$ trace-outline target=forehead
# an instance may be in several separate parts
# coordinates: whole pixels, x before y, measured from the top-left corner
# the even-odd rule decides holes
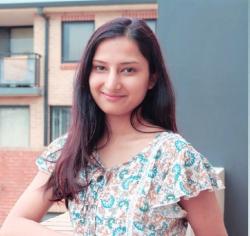
[[[124,36],[125,37],[119,37],[115,38],[107,39],[100,43],[95,53],[93,60],[98,60],[112,63],[113,62],[121,62],[128,61],[132,60],[133,62],[135,60],[142,63],[148,62],[147,61],[141,53],[137,44],[135,41]]]

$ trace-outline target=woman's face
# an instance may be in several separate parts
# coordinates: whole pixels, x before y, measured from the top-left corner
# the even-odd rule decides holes
[[[90,75],[89,82],[91,94],[99,108],[107,115],[115,115],[117,116],[130,115],[133,110],[142,102],[148,90],[153,87],[153,85],[150,79],[149,66],[147,61],[140,52],[136,43],[127,37],[117,37],[119,38],[108,39],[100,43],[95,53],[92,64],[92,69]]]

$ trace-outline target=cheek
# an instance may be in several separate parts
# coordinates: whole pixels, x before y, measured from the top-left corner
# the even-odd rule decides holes
[[[136,85],[135,85],[130,89],[131,97],[135,103],[141,103],[144,99],[148,91],[148,83],[141,83]]]
[[[89,84],[90,90],[92,94],[96,92],[95,91],[98,87],[99,85],[98,80],[92,76],[92,77],[89,78]]]
[[[131,86],[130,86],[132,90],[134,90],[135,93],[138,93],[138,95],[140,94],[141,96],[144,92],[146,94],[149,88],[149,81],[145,79],[141,81],[138,82],[140,83],[135,83]]]

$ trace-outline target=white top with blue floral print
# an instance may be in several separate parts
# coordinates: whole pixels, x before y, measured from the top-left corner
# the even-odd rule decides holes
[[[201,154],[179,134],[165,131],[157,134],[151,143],[129,161],[113,168],[108,169],[103,166],[97,152],[93,153],[91,160],[96,160],[89,163],[87,168],[79,173],[79,178],[83,179],[86,170],[90,180],[90,185],[87,191],[82,191],[78,194],[76,199],[69,201],[69,212],[74,231],[74,236],[92,236],[96,235],[100,236],[109,235],[116,236],[120,235],[139,236],[183,236],[186,234],[187,224],[186,218],[188,213],[179,206],[180,197],[188,198],[197,196],[200,191],[207,190],[211,191],[225,188],[222,182],[216,174],[212,166],[205,157]],[[67,134],[52,142],[44,152],[37,158],[36,163],[39,169],[48,173],[53,171],[56,161],[60,156],[61,150],[67,138]]]

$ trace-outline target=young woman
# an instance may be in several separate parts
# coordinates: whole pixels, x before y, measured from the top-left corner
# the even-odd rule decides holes
[[[103,25],[94,32],[87,45],[79,67],[74,90],[74,99],[72,109],[72,121],[68,134],[54,141],[36,161],[39,171],[30,185],[17,202],[7,218],[1,230],[1,235],[6,236],[18,235],[59,236],[59,234],[43,227],[38,223],[54,201],[65,200],[69,211],[74,230],[74,235],[80,236],[91,235],[152,235],[185,236],[188,221],[197,236],[227,236],[220,210],[213,190],[225,188],[207,159],[203,156],[177,132],[175,116],[175,102],[173,90],[156,37],[144,21],[130,18],[117,18]]]

